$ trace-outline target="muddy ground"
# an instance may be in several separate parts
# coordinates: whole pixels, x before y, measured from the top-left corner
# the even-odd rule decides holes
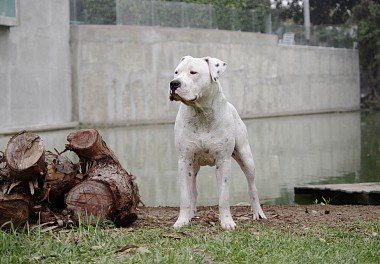
[[[347,206],[325,205],[264,205],[263,209],[268,219],[260,222],[266,225],[295,226],[305,227],[317,224],[323,224],[331,226],[359,221],[369,221],[380,220],[380,206]],[[179,211],[178,207],[143,207],[139,209],[139,218],[134,225],[137,227],[154,227],[171,226],[175,221]],[[204,207],[198,207],[198,211],[195,218],[192,220],[192,224],[210,226],[218,225],[218,210],[217,206],[208,206]],[[232,209],[233,218],[237,224],[253,222],[251,218],[250,207],[246,206],[233,206]]]

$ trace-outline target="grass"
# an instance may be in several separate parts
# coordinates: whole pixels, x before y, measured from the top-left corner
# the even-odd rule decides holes
[[[169,227],[144,227],[117,229],[112,226],[99,226],[81,225],[75,228],[65,230],[45,232],[40,228],[17,230],[0,231],[0,263],[215,263],[252,263],[256,262],[263,263],[380,263],[380,239],[379,235],[380,221],[368,221],[329,226],[323,225],[311,226],[307,228],[269,225],[264,222],[244,224],[232,232],[226,232],[215,226],[193,225],[177,231]]]

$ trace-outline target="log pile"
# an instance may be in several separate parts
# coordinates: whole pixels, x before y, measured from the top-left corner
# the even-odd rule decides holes
[[[134,176],[127,172],[122,166],[114,154],[108,147],[96,129],[83,129],[70,133],[67,137],[68,143],[65,150],[61,153],[46,151],[42,139],[36,134],[27,131],[23,131],[12,137],[7,144],[5,152],[0,152],[0,226],[9,226],[11,222],[15,227],[27,222],[40,222],[49,221],[60,218],[76,223],[80,220],[90,222],[108,219],[112,221],[118,226],[127,226],[133,223],[137,218],[137,206],[141,202]],[[79,163],[75,164],[62,154],[69,150],[75,152],[79,158]]]

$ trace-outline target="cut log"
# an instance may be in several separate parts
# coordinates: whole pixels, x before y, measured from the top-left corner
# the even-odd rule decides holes
[[[0,192],[0,225],[2,228],[4,224],[11,221],[14,226],[18,226],[24,223],[29,219],[33,205],[31,199],[27,196],[20,194],[15,194],[5,195]]]
[[[5,154],[5,159],[8,167],[10,171],[10,174],[13,180],[34,180],[41,176],[44,172],[46,167],[45,162],[44,156],[45,152],[43,142],[41,138],[36,134],[24,131],[12,137],[8,142]]]
[[[68,144],[66,145],[66,149],[73,151],[83,160],[97,160],[105,158],[112,158],[115,162],[119,162],[113,152],[109,149],[97,130],[93,129],[82,129],[75,132],[70,133],[67,137]]]
[[[135,184],[131,180],[132,176],[128,174],[116,164],[104,164],[100,163],[92,168],[88,171],[89,180],[83,182],[72,189],[68,194],[66,198],[66,202],[68,209],[73,211],[83,219],[87,219],[91,216],[96,219],[102,220],[107,219],[112,220],[118,226],[127,226],[131,224],[137,219],[136,208],[139,201],[138,191]]]
[[[112,209],[114,201],[113,196],[109,188],[104,184],[100,182],[88,180],[78,185],[71,190],[67,195],[66,200],[67,208],[75,213],[75,217],[82,220],[86,222],[92,223],[98,220],[102,221],[108,218]]]
[[[128,173],[121,165],[112,151],[107,146],[98,132],[93,129],[83,129],[76,132],[70,133],[67,138],[69,142],[66,148],[75,152],[79,157],[82,163],[82,173],[84,167],[88,179],[75,187],[69,192],[66,198],[66,202],[68,209],[72,210],[74,214],[87,219],[89,215],[98,219],[109,219],[113,221],[119,226],[127,226],[134,222],[137,218],[136,211],[137,206],[140,202],[137,185],[134,180],[134,176]]]
[[[83,181],[84,178],[82,174],[79,173],[79,166],[73,163],[66,157],[62,155],[55,154],[47,150],[45,157],[47,167],[45,176],[43,200],[47,199],[49,203],[50,202],[58,206],[63,206],[64,202],[64,195],[69,191],[76,185]]]

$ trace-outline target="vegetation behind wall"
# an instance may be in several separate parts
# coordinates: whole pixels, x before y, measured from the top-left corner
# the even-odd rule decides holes
[[[380,31],[380,2],[369,0],[362,0],[353,10],[353,20],[358,26],[358,36],[361,72],[361,87],[364,94],[363,100],[371,104],[375,104],[380,110]]]

